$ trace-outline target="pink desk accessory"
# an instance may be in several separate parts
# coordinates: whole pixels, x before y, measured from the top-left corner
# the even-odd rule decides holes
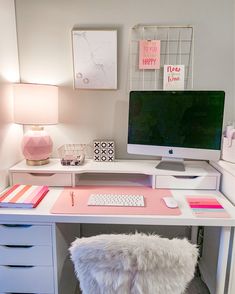
[[[214,218],[230,218],[230,216],[216,198],[210,197],[212,198],[206,197],[193,197],[189,196],[191,197],[186,197],[186,199],[195,216],[199,217]]]
[[[52,208],[50,213],[59,214],[76,214],[99,215],[167,215],[172,216],[181,214],[180,208],[175,208],[173,209],[166,207],[161,197],[168,196],[173,196],[170,190],[153,189],[149,187],[111,186],[81,186],[74,188],[65,188],[62,192]],[[131,207],[97,206],[88,206],[87,203],[89,196],[93,193],[102,193],[131,194],[140,194],[144,196],[145,200],[145,207]]]
[[[4,193],[0,195],[0,207],[7,208],[35,208],[45,196],[49,190],[47,186],[24,185],[17,184],[15,184],[15,185],[11,187]]]

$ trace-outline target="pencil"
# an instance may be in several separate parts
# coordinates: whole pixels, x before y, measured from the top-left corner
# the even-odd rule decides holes
[[[71,205],[74,206],[74,192],[72,192],[74,191],[70,192],[71,200]]]

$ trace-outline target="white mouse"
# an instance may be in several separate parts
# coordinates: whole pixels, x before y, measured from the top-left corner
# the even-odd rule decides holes
[[[177,202],[174,198],[169,196],[170,197],[164,197],[162,198],[165,204],[168,208],[177,208],[178,206]]]

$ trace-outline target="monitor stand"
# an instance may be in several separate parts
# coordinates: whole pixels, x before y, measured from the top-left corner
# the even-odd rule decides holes
[[[185,171],[185,169],[184,160],[180,158],[176,158],[162,157],[162,159],[158,165],[155,167],[158,169],[168,170],[181,171]]]

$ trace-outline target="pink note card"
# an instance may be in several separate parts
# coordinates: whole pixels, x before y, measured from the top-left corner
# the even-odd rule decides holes
[[[216,200],[218,199],[212,198],[187,198],[187,200],[191,208],[212,208],[223,209],[223,206]]]
[[[187,196],[187,201],[191,203],[206,203],[204,202],[209,203],[219,203],[217,199],[216,199],[212,194],[210,198],[208,195],[206,197],[200,196],[202,197],[195,196],[197,197]]]
[[[197,205],[199,204],[195,205],[190,204],[190,207],[193,208],[212,208],[210,209],[214,208],[218,209],[222,209],[224,208],[220,205],[213,205],[209,204]]]
[[[139,43],[139,69],[160,69],[160,40],[140,40]]]
[[[162,197],[167,196],[173,196],[170,190],[153,189],[149,187],[111,186],[80,186],[82,187],[70,188],[65,188],[62,192],[52,208],[50,213],[59,214],[76,214],[99,215],[167,215],[172,216],[182,214],[179,208],[170,209],[163,203]],[[145,207],[125,207],[103,206],[88,206],[87,204],[90,194],[96,194],[94,193],[124,194],[137,195],[135,194],[144,195]],[[74,192],[74,200],[72,204],[70,192]]]

